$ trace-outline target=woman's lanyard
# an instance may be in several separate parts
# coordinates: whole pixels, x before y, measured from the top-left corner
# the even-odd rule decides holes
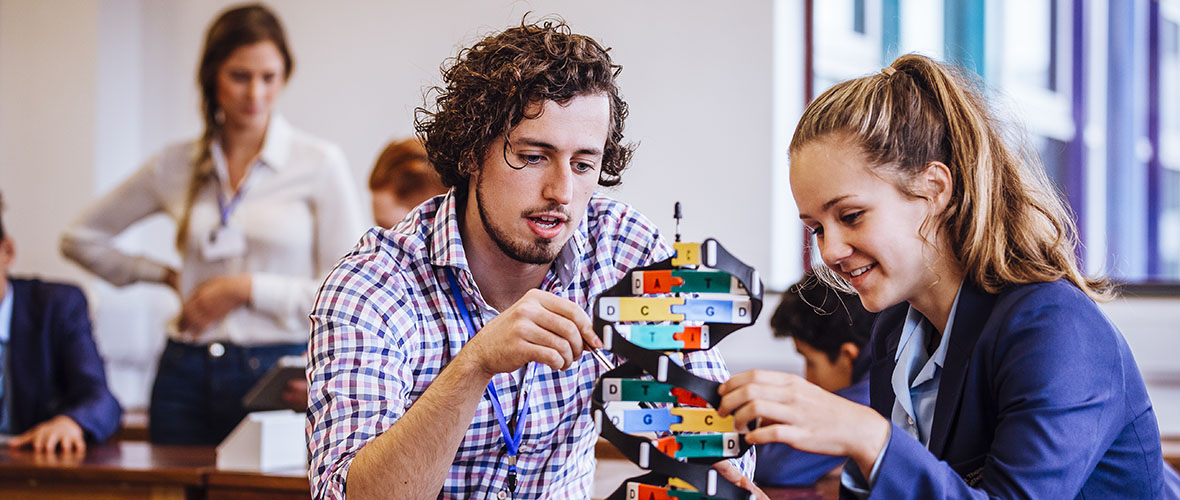
[[[517,476],[516,459],[523,434],[523,426],[529,412],[528,398],[529,394],[526,385],[527,381],[522,377],[522,408],[516,418],[516,429],[514,434],[509,431],[509,423],[506,419],[500,403],[494,381],[489,381],[486,392],[491,400],[494,412],[499,424],[505,444],[509,464],[507,481],[507,486],[511,494],[515,495]],[[451,291],[459,312],[468,330],[468,340],[477,333],[470,313],[463,299],[458,282],[452,270],[447,267],[444,268]]]
[[[226,227],[230,216],[242,198],[248,186],[248,182],[242,182],[239,188],[234,195],[228,202],[225,198],[224,191],[219,184],[216,192],[220,218],[220,227]]]

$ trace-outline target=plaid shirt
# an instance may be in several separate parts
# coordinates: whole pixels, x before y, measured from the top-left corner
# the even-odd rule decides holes
[[[450,293],[444,269],[452,268],[478,329],[498,314],[481,296],[471,275],[460,236],[453,193],[429,200],[391,231],[372,229],[326,278],[311,314],[309,437],[311,489],[315,498],[343,498],[349,466],[358,450],[398,421],[462,347],[469,335]],[[533,362],[528,401],[529,410],[520,447],[517,498],[588,498],[592,491],[597,433],[590,415],[591,391],[603,370],[588,352],[578,362],[564,372]],[[630,206],[595,194],[579,227],[551,267],[540,288],[573,301],[589,311],[592,299],[617,282],[630,269],[665,259],[672,253],[653,224]],[[503,439],[486,390],[444,482],[440,498],[493,498],[504,489],[507,473]],[[718,354],[706,351],[685,357],[685,366],[702,376],[723,381],[729,374]],[[521,382],[510,372],[492,378],[510,416],[518,404]],[[753,472],[752,452],[736,461],[747,477]]]

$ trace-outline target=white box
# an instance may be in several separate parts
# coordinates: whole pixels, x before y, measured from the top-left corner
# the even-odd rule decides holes
[[[307,458],[307,450],[305,434],[305,415],[291,410],[253,412],[247,415],[217,448],[217,459],[216,464],[218,469],[265,472],[306,466]]]

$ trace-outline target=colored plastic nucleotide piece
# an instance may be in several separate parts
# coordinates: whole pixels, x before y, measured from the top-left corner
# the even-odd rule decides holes
[[[694,394],[687,390],[680,388],[673,388],[671,391],[672,395],[676,398],[678,403],[683,406],[696,407],[707,407],[708,403],[702,398]]]
[[[637,295],[648,294],[656,294],[671,293],[674,288],[684,283],[684,279],[673,277],[674,270],[661,270],[659,271],[638,271],[633,273],[632,280],[632,292]]]
[[[684,327],[683,331],[673,336],[674,339],[682,343],[681,349],[706,349],[710,348],[708,334],[708,325],[694,327]]]
[[[740,293],[742,289],[740,283],[726,272],[714,271],[677,270],[670,273],[672,278],[678,280],[682,283],[671,288],[670,292],[681,293]]]
[[[707,496],[698,491],[684,490],[676,490],[669,488],[667,495],[678,500],[713,500],[719,498],[717,497]]]
[[[657,408],[655,409],[645,409],[627,410],[623,412],[623,423],[622,427],[623,431],[628,433],[641,432],[663,432],[676,425],[681,421],[681,418],[672,414],[670,408]]]
[[[733,294],[740,293],[744,290],[740,283],[726,272],[717,271],[680,270],[660,270],[656,271],[637,271],[632,274],[632,292],[638,295],[645,294],[691,293],[714,293]]]
[[[666,455],[677,459],[677,454],[681,447],[675,436],[667,436],[656,440],[655,445],[657,449]]]
[[[627,500],[676,500],[668,495],[668,488],[651,485],[635,482],[627,482]]]
[[[683,320],[747,324],[752,323],[751,305],[748,299],[682,299],[685,303],[669,305],[671,314],[682,315]]]
[[[680,416],[679,422],[670,426],[669,430],[673,432],[730,432],[734,431],[733,417],[720,417],[715,409],[709,408],[673,408],[668,410],[671,416]]]
[[[634,379],[602,378],[603,398],[606,401],[660,402],[672,403],[677,401],[676,397],[671,394],[672,385],[654,381]]]
[[[671,266],[696,266],[701,264],[700,255],[700,243],[687,243],[677,242],[673,244],[675,253],[671,260]]]
[[[618,324],[613,327],[615,331],[621,334],[631,342],[640,347],[653,350],[673,351],[687,349],[709,349],[708,326],[684,326],[676,324],[668,325],[638,325]]]
[[[620,325],[615,328],[634,344],[647,349],[656,350],[678,350],[685,348],[685,342],[677,338],[678,334],[682,334],[685,328],[680,325]]]
[[[668,439],[675,440],[674,455],[668,455],[677,458],[718,457],[734,457],[740,454],[738,433],[733,432],[725,433],[699,434],[683,434],[662,438],[658,442],[657,448],[667,454],[666,449],[674,449],[671,445],[663,443]]]
[[[677,297],[668,298],[660,297],[603,297],[598,300],[598,313],[601,318],[611,321],[638,321],[647,322],[670,321],[683,321],[685,318],[683,314],[678,314],[671,311],[672,307],[684,304],[685,299]]]

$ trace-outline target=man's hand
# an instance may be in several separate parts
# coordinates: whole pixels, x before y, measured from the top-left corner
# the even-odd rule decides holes
[[[49,420],[42,423],[22,434],[13,438],[8,444],[12,448],[32,447],[35,452],[42,453],[54,452],[60,447],[64,453],[84,453],[86,448],[83,430],[73,419],[65,415],[58,415]]]
[[[735,428],[743,428],[751,422],[760,422],[760,427],[748,433],[745,439],[752,444],[775,442],[784,443],[802,451],[825,455],[850,457],[855,461],[867,478],[877,456],[888,440],[891,425],[879,414],[870,408],[847,400],[810,383],[797,375],[763,370],[751,370],[734,376],[718,388],[723,400],[718,412],[721,416],[733,415]]]
[[[181,331],[187,336],[194,339],[211,324],[221,320],[230,312],[249,303],[252,280],[248,274],[232,276],[220,276],[209,279],[198,286],[184,302],[181,309],[178,325]]]
[[[580,357],[585,343],[594,348],[600,348],[602,344],[593,331],[592,323],[585,311],[571,301],[538,289],[532,289],[513,305],[489,322],[468,343],[462,350],[459,356],[467,356],[489,377],[495,374],[514,371],[529,362],[537,362],[558,370],[566,370]]]

